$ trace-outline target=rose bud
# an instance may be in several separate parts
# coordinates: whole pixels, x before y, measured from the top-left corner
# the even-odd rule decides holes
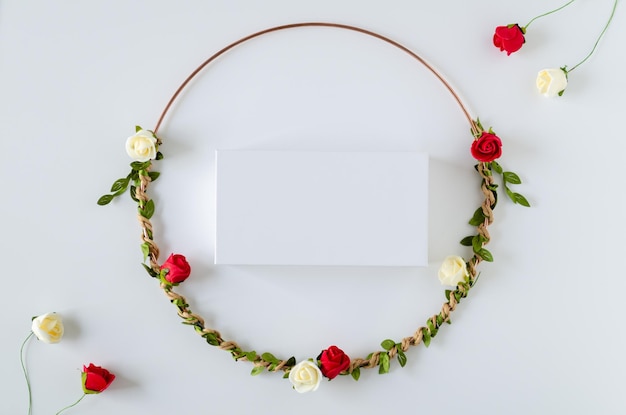
[[[83,390],[85,394],[98,394],[108,388],[115,378],[115,375],[103,368],[90,363],[88,367],[83,366],[83,370],[81,374]]]
[[[494,134],[487,132],[482,132],[481,136],[474,141],[471,146],[471,155],[477,160],[483,162],[490,162],[500,157],[502,153],[502,148],[501,150],[502,143],[499,137]]]
[[[567,71],[563,68],[552,68],[539,71],[536,81],[537,88],[542,95],[549,97],[561,96],[566,88],[568,83],[568,78]]]
[[[62,321],[61,316],[55,313],[47,313],[33,319],[31,329],[37,338],[45,343],[51,344],[60,342],[64,332],[64,327]]]
[[[191,271],[190,266],[185,257],[185,256],[178,254],[171,254],[166,261],[162,264],[161,269],[162,271],[166,271],[164,278],[169,282],[173,284],[177,284],[186,280],[189,276]]]
[[[318,358],[322,374],[330,380],[334,378],[343,371],[349,368],[350,364],[350,358],[339,348],[333,345],[327,349],[322,351]]]
[[[300,393],[313,392],[317,390],[320,384],[322,374],[316,364],[309,360],[305,360],[294,366],[290,371],[288,377],[295,390]]]
[[[125,147],[128,155],[134,160],[140,162],[144,162],[156,158],[157,152],[156,146],[157,140],[152,132],[147,130],[139,130],[132,136],[127,139]]]
[[[499,51],[506,51],[508,55],[519,50],[525,42],[524,29],[517,24],[511,24],[506,26],[500,26],[496,27],[493,39],[493,44],[501,50]]]
[[[447,256],[444,260],[438,272],[438,277],[442,285],[453,286],[457,286],[459,282],[463,282],[468,275],[466,264],[463,258],[459,256]]]

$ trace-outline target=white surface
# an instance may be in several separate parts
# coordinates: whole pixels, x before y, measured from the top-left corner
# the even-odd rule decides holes
[[[400,266],[428,266],[427,238],[428,222],[428,158],[426,154],[411,152],[366,152],[216,151],[216,202],[215,263],[235,265],[297,265]]]
[[[413,412],[428,414],[624,414],[623,375],[626,371],[623,296],[626,286],[621,260],[625,253],[624,176],[624,124],[626,11],[623,2],[596,55],[570,75],[570,85],[562,99],[546,100],[534,91],[535,72],[547,66],[573,65],[586,54],[608,15],[611,1],[582,1],[531,25],[523,50],[507,58],[490,44],[494,26],[528,19],[564,1],[330,1],[90,1],[86,2],[5,0],[0,5],[0,170],[3,198],[0,205],[3,296],[2,315],[0,414],[26,414],[26,394],[17,353],[34,315],[56,310],[67,318],[66,338],[58,345],[30,344],[27,361],[33,385],[35,414],[52,413],[80,396],[80,367],[89,362],[105,365],[119,377],[107,392],[87,398],[68,414],[194,414],[209,413],[313,414]],[[534,204],[530,210],[500,200],[489,246],[496,262],[482,266],[479,283],[430,345],[410,350],[406,368],[393,364],[389,375],[364,370],[358,383],[344,377],[323,383],[314,395],[298,395],[277,375],[249,376],[251,367],[208,345],[190,327],[184,326],[156,283],[142,270],[135,206],[127,196],[103,209],[94,201],[129,170],[123,142],[138,124],[150,129],[176,87],[205,57],[243,35],[277,24],[310,20],[338,21],[379,31],[414,49],[441,69],[485,126],[492,125],[504,142],[503,166],[520,174],[525,183],[517,188]],[[480,198],[469,150],[471,140],[465,120],[447,92],[412,59],[374,39],[329,29],[306,29],[260,38],[230,53],[205,72],[181,98],[162,129],[164,159],[157,169],[163,174],[152,190],[158,211],[154,223],[163,259],[172,251],[184,253],[193,262],[193,276],[179,288],[208,323],[246,348],[305,359],[334,343],[356,357],[378,349],[382,339],[408,336],[442,305],[443,291],[436,278],[437,263],[448,254],[468,254],[457,241],[473,231],[466,223]],[[429,268],[214,267],[207,241],[214,225],[211,157],[216,149],[261,149],[345,151],[423,151],[430,155]]]

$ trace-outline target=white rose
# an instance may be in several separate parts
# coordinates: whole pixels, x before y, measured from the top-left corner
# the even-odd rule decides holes
[[[322,376],[322,374],[316,363],[308,360],[299,363],[293,367],[289,373],[289,379],[296,391],[300,393],[303,393],[317,390],[319,386]]]
[[[157,141],[152,132],[145,130],[138,130],[136,134],[128,138],[126,142],[126,150],[129,156],[136,161],[143,162],[156,158],[156,141]]]
[[[568,83],[567,72],[561,68],[553,68],[549,69],[546,69],[539,71],[536,81],[537,87],[540,93],[547,97],[554,97],[558,95],[560,96],[566,88]]]
[[[438,275],[441,284],[451,286],[457,286],[458,283],[464,281],[469,274],[468,273],[464,259],[458,256],[447,256],[444,260],[439,270]]]
[[[46,313],[33,319],[31,328],[36,337],[43,342],[51,344],[60,342],[61,339],[64,333],[64,327],[62,321],[61,316],[55,313]]]

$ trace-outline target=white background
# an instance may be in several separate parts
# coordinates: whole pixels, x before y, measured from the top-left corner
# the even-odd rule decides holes
[[[0,206],[3,283],[0,400],[0,414],[26,413],[27,394],[18,359],[18,347],[28,333],[32,316],[55,310],[66,318],[66,337],[56,346],[33,341],[27,349],[34,396],[34,414],[53,413],[80,396],[80,367],[91,362],[109,368],[118,378],[103,395],[90,396],[68,414],[268,413],[287,414],[413,412],[431,414],[623,414],[624,337],[622,300],[626,287],[624,268],[624,110],[623,41],[626,37],[623,6],[594,57],[570,75],[570,85],[562,99],[544,99],[534,89],[535,73],[544,67],[572,66],[587,53],[608,16],[612,1],[579,1],[558,14],[533,23],[522,51],[508,57],[491,46],[494,26],[527,21],[562,1],[283,1],[29,1],[0,3],[0,163],[3,199]],[[156,284],[142,269],[135,206],[126,195],[105,208],[94,203],[129,168],[123,145],[137,123],[150,129],[177,85],[205,58],[238,37],[278,24],[314,20],[352,24],[382,33],[420,53],[444,73],[485,126],[492,126],[504,142],[503,166],[520,174],[525,183],[517,188],[534,204],[531,210],[500,200],[489,246],[496,262],[482,265],[480,281],[428,348],[410,349],[405,369],[395,363],[387,376],[364,370],[358,383],[346,376],[322,384],[315,394],[298,395],[278,373],[249,377],[251,367],[208,345],[181,321]],[[207,69],[180,100],[161,129],[165,159],[155,168],[163,173],[153,188],[157,209],[154,225],[163,260],[171,251],[185,254],[192,263],[193,276],[179,288],[209,325],[247,349],[305,360],[334,343],[356,358],[378,349],[381,340],[408,336],[442,305],[444,292],[435,275],[440,260],[448,254],[469,254],[457,241],[473,232],[466,223],[479,202],[467,123],[449,94],[415,60],[372,38],[331,29],[304,29],[267,36],[240,47]],[[214,149],[427,151],[431,158],[429,268],[213,267],[211,236],[213,231],[213,154]]]

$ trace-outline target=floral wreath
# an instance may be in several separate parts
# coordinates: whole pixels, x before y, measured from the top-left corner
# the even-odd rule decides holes
[[[450,84],[430,65],[421,57],[402,45],[382,35],[358,27],[334,23],[306,22],[273,27],[251,34],[228,45],[207,59],[188,76],[171,97],[153,130],[145,130],[137,125],[135,134],[126,140],[126,151],[133,160],[130,173],[114,182],[110,192],[98,200],[98,205],[105,205],[128,190],[138,207],[138,217],[141,227],[143,266],[149,275],[159,281],[161,288],[175,307],[184,324],[190,325],[208,344],[229,352],[236,361],[247,361],[253,364],[251,375],[257,375],[264,371],[284,373],[284,378],[288,378],[297,392],[316,391],[323,376],[330,380],[339,375],[350,375],[355,380],[359,380],[361,369],[378,367],[378,373],[384,374],[389,372],[392,359],[396,359],[403,368],[407,362],[406,352],[413,346],[421,344],[427,347],[444,323],[450,323],[450,315],[460,301],[467,296],[479,277],[478,265],[483,261],[493,262],[492,254],[484,247],[492,240],[487,228],[494,222],[493,211],[498,201],[496,181],[493,176],[499,175],[506,195],[515,203],[528,207],[529,203],[524,196],[512,190],[511,185],[521,184],[520,176],[510,171],[505,171],[497,161],[502,154],[502,141],[491,128],[485,130],[478,119],[474,120]],[[439,312],[431,316],[413,334],[398,341],[386,339],[381,342],[381,349],[373,351],[364,358],[351,358],[340,348],[333,345],[321,351],[318,356],[297,362],[295,357],[279,358],[268,352],[260,353],[242,348],[236,341],[225,340],[218,330],[206,326],[203,318],[192,311],[187,299],[175,291],[175,287],[188,278],[191,273],[191,267],[183,255],[171,254],[164,263],[158,263],[159,253],[151,220],[156,211],[154,200],[149,197],[147,191],[151,183],[158,179],[159,173],[152,170],[154,162],[163,158],[160,148],[162,141],[158,136],[158,130],[169,109],[182,91],[199,72],[218,57],[242,43],[265,34],[300,27],[328,27],[349,30],[377,38],[405,52],[425,66],[451,93],[469,122],[473,141],[470,147],[471,154],[477,161],[475,168],[481,182],[482,203],[474,212],[468,223],[476,227],[476,233],[461,239],[461,245],[471,247],[473,252],[467,260],[455,255],[446,257],[438,272],[440,281],[451,288],[445,290],[445,300]]]

